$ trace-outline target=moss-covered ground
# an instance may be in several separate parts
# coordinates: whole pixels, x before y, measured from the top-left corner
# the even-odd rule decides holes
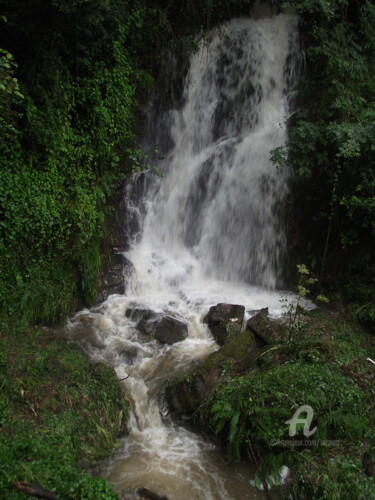
[[[92,364],[79,352],[75,350],[64,341],[57,339],[53,331],[49,329],[7,328],[0,331],[1,350],[0,355],[0,498],[12,499],[31,498],[14,487],[15,482],[23,481],[37,485],[55,494],[58,499],[116,499],[117,497],[103,479],[91,477],[83,468],[107,455],[114,449],[116,438],[123,430],[127,409],[120,392],[115,373],[108,367],[101,364]]]

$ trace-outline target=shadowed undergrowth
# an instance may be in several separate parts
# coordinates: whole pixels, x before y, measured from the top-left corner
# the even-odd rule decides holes
[[[89,363],[82,354],[74,350],[64,341],[57,340],[51,330],[31,329],[27,331],[9,331],[0,333],[2,348],[0,356],[0,497],[10,499],[27,498],[11,484],[16,481],[24,481],[39,485],[48,490],[56,493],[57,498],[76,499],[113,499],[117,498],[103,479],[90,477],[82,468],[108,455],[114,449],[117,436],[124,431],[124,424],[127,411],[125,403],[121,396],[116,377],[113,371],[105,365]]]

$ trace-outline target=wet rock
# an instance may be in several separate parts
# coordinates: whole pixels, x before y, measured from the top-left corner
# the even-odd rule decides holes
[[[146,488],[142,488],[137,490],[137,493],[141,499],[146,500],[167,500],[169,499],[165,496],[161,496],[151,491]]]
[[[188,334],[188,329],[186,323],[169,316],[163,315],[152,310],[135,307],[131,307],[126,310],[125,315],[130,319],[135,322],[138,330],[143,334],[149,337],[154,338],[164,343],[173,344],[184,340]]]
[[[123,266],[124,283],[125,291],[127,290],[130,282],[132,278],[135,273],[135,268],[132,262],[127,258],[123,255]]]
[[[248,320],[246,324],[246,330],[252,332],[256,340],[261,347],[283,337],[284,335],[282,327],[280,324],[272,320],[268,317],[268,308],[264,308],[257,314],[253,317]]]
[[[242,373],[253,365],[261,350],[255,341],[252,332],[248,331],[243,331],[236,337],[234,341],[225,345],[211,355],[198,367],[193,366],[187,374],[172,383],[166,388],[165,393],[169,406],[172,410],[181,415],[188,415],[194,413],[198,406],[208,398],[220,379],[222,377],[227,375],[234,376]]]
[[[241,331],[244,317],[245,309],[242,305],[220,303],[215,306],[212,306],[203,321],[208,324],[210,330],[217,343],[222,346],[227,343],[232,341]]]
[[[155,182],[160,182],[159,177],[154,174],[151,170],[145,170],[134,174],[132,177],[127,179],[123,187],[123,195],[118,207],[116,215],[118,230],[117,238],[120,246],[126,249],[130,249],[134,241],[134,236],[142,234],[142,222],[147,211],[147,194]]]
[[[124,294],[127,282],[134,271],[134,266],[122,253],[118,252],[111,255],[104,271],[100,277],[100,284],[96,300],[96,304],[102,302],[108,298],[111,294]]]
[[[125,315],[130,319],[135,322],[138,330],[144,335],[154,338],[157,325],[161,320],[163,316],[159,313],[157,313],[149,309],[139,308],[137,307],[127,308]]]
[[[68,340],[75,341],[92,346],[96,348],[101,349],[105,347],[105,345],[102,339],[99,335],[96,327],[95,326],[95,318],[91,317],[88,315],[83,315],[78,317],[76,322],[73,326],[69,328],[67,327],[60,330],[60,333],[62,337]]]
[[[259,312],[264,311],[265,311],[268,316],[269,311],[267,306],[266,308],[253,310],[248,310],[246,311],[249,316],[252,317],[259,313]]]
[[[160,393],[158,397],[158,402],[159,412],[162,417],[167,417],[169,413],[169,409],[167,400],[166,399],[165,395],[166,394]]]
[[[188,328],[186,324],[174,318],[168,316],[164,316],[160,321],[156,323],[154,337],[158,340],[163,343],[173,344],[177,342],[183,341],[188,335]]]
[[[128,318],[137,323],[142,320],[147,321],[154,320],[160,317],[160,314],[159,314],[155,312],[150,309],[147,309],[135,307],[131,307],[126,310],[125,315]]]
[[[123,292],[124,282],[124,277],[123,270],[122,266],[118,266],[117,268],[112,268],[108,273],[105,278],[104,282],[105,286],[108,290],[119,289]]]
[[[144,335],[149,337],[154,338],[157,325],[160,320],[159,318],[156,318],[152,320],[141,320],[137,325],[138,330]]]
[[[135,347],[127,347],[119,352],[119,354],[127,365],[132,365],[137,357],[138,355],[138,349]]]

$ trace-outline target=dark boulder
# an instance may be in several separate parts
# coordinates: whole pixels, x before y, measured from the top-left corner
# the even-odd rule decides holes
[[[188,336],[188,328],[186,324],[174,318],[168,316],[164,316],[160,321],[156,323],[154,337],[161,342],[171,344],[182,341]]]
[[[270,344],[284,336],[282,326],[278,323],[272,320],[268,316],[268,308],[261,309],[257,314],[248,320],[246,324],[246,330],[251,331],[254,335],[255,339],[261,347],[267,344]]]
[[[154,338],[163,343],[173,344],[184,340],[188,334],[188,329],[187,324],[175,318],[157,313],[149,309],[144,309],[136,307],[127,308],[125,315],[130,319],[135,322],[138,330],[143,334],[149,337]]]
[[[125,315],[128,318],[137,323],[142,320],[148,321],[153,320],[154,320],[161,317],[160,314],[159,314],[155,312],[150,309],[141,308],[134,306],[136,307],[131,307],[126,310]]]
[[[148,320],[144,320],[142,319],[137,325],[137,329],[144,335],[153,338],[155,337],[155,333],[158,322],[159,324],[160,318],[154,318],[156,319]]]
[[[125,315],[130,319],[135,322],[138,330],[144,335],[150,337],[154,337],[157,324],[162,319],[162,315],[153,311],[149,309],[140,308],[136,307],[132,307],[127,309]]]
[[[207,324],[213,336],[218,344],[222,346],[231,341],[241,332],[245,310],[244,306],[240,305],[221,303],[211,307],[203,322]]]

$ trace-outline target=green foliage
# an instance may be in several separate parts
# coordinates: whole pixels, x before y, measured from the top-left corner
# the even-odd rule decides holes
[[[79,458],[87,463],[99,460],[111,452],[116,444],[116,438],[121,429],[126,410],[114,373],[107,366],[90,364],[82,355],[74,351],[63,341],[55,341],[52,331],[22,330],[2,332],[2,351],[0,359],[0,385],[2,393],[0,409],[0,494],[2,498],[16,499],[25,497],[11,484],[15,481],[25,481],[39,484],[48,490],[54,491],[59,498],[90,500],[113,500],[117,497],[103,479],[90,477],[76,464]]]
[[[375,279],[369,274],[365,282],[360,276],[353,276],[348,284],[346,285],[345,290],[346,294],[350,297],[352,302],[350,311],[353,318],[358,321],[371,328],[373,326],[375,319],[375,304],[374,295]]]
[[[322,498],[331,499],[372,498],[375,492],[372,478],[364,476],[361,460],[364,451],[375,450],[373,387],[373,369],[365,360],[371,350],[368,346],[369,339],[358,329],[337,319],[330,321],[322,313],[313,312],[305,318],[303,335],[294,338],[293,349],[288,348],[288,339],[280,340],[280,345],[268,347],[261,356],[262,362],[250,369],[246,374],[235,377],[222,376],[218,385],[207,402],[203,403],[199,409],[201,422],[210,422],[211,429],[225,440],[228,454],[233,459],[238,460],[246,456],[259,464],[255,483],[261,488],[265,484],[277,486],[280,482],[279,473],[282,464],[292,468],[292,481],[279,491],[282,498],[294,499],[303,498]],[[294,445],[293,441],[307,441],[300,426],[295,437],[289,437],[287,421],[291,419],[295,411],[302,405],[310,405],[314,412],[311,428],[317,426],[317,432],[307,439],[312,442]],[[328,332],[331,339],[328,343],[322,339]]]
[[[348,439],[360,439],[365,429],[369,427],[369,418],[366,408],[366,400],[362,392],[347,380],[336,368],[328,367],[326,363],[307,364],[299,362],[278,365],[264,373],[254,373],[231,380],[226,386],[219,389],[214,397],[214,403],[211,408],[211,421],[216,432],[220,432],[228,424],[228,440],[231,445],[235,440],[235,433],[241,441],[246,437],[251,444],[270,449],[272,445],[272,440],[288,439],[288,427],[285,423],[301,405],[308,404],[314,409],[318,430],[314,439]],[[229,447],[229,452],[235,458],[240,458]]]
[[[371,2],[350,2],[346,0],[294,0],[289,2],[302,16],[302,30],[305,42],[306,68],[299,85],[298,110],[295,114],[289,132],[288,150],[277,149],[272,152],[272,158],[280,166],[289,166],[295,173],[295,187],[296,197],[294,210],[304,220],[311,220],[315,225],[300,224],[300,256],[308,254],[310,266],[332,287],[342,286],[348,300],[354,302],[360,307],[372,301],[375,291],[373,277],[375,269],[369,262],[374,262],[375,235],[375,76],[375,44],[373,27],[375,22],[375,8]],[[352,282],[359,280],[368,283],[368,293],[359,301],[350,291]],[[372,308],[364,307],[362,315],[357,318],[369,325],[373,322]]]
[[[49,5],[35,1],[30,3],[27,24],[21,4],[4,2],[6,15],[0,43],[8,48],[0,52],[0,257],[0,302],[3,313],[14,314],[20,303],[24,321],[58,321],[74,309],[76,296],[89,303],[94,298],[100,263],[99,252],[105,218],[108,213],[107,205],[119,182],[136,167],[131,158],[136,121],[135,102],[151,90],[152,78],[133,55],[148,35],[142,33],[144,13],[135,6],[115,0],[102,3],[78,1],[72,2],[56,1]],[[134,29],[139,30],[138,36],[134,36]]]
[[[286,295],[281,299],[283,311],[286,318],[286,322],[285,329],[288,348],[292,349],[297,346],[298,346],[306,332],[305,310],[301,306],[301,301],[306,295],[311,294],[310,288],[316,286],[318,279],[311,276],[309,269],[303,264],[298,264],[297,267],[298,282],[297,287],[297,299]],[[328,303],[329,299],[324,294],[318,294],[315,301],[322,303]],[[303,338],[303,342],[309,339]]]
[[[293,483],[284,497],[291,500],[296,500],[302,498],[318,498],[326,500],[350,500],[354,498],[366,500],[374,497],[374,490],[373,479],[364,475],[361,458],[354,448],[346,450],[336,450],[336,453],[332,453],[328,460],[324,460],[309,450],[304,450],[298,454],[298,461],[295,462],[295,474],[301,478],[298,483]]]
[[[347,0],[292,0],[285,3],[294,7],[298,13],[305,14],[314,15],[314,17],[319,19],[330,20],[335,18],[338,14],[338,12],[348,4]]]

